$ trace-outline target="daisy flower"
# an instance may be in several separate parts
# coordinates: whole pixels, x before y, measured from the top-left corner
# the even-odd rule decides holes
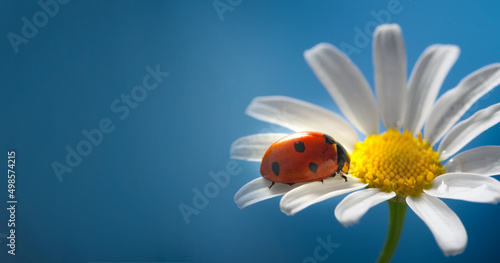
[[[500,84],[500,64],[492,64],[478,69],[461,80],[456,87],[448,91],[436,100],[440,87],[459,54],[459,47],[452,45],[432,45],[425,50],[418,60],[407,82],[407,67],[405,47],[400,27],[394,23],[376,27],[373,39],[373,54],[377,103],[364,76],[346,55],[330,44],[321,43],[304,52],[304,58],[336,103],[348,122],[337,114],[315,105],[299,100],[282,96],[256,97],[246,109],[246,114],[259,120],[279,125],[295,131],[319,131],[330,135],[342,144],[351,155],[351,167],[347,182],[337,176],[320,182],[297,183],[293,185],[277,184],[269,190],[270,181],[260,177],[244,185],[233,198],[240,209],[271,197],[283,195],[280,204],[281,210],[288,215],[292,215],[313,204],[335,196],[354,191],[343,199],[335,208],[335,217],[345,226],[355,223],[372,207],[384,201],[389,201],[390,220],[387,241],[378,262],[388,262],[396,247],[402,227],[407,205],[417,214],[429,228],[442,252],[447,256],[462,253],[467,243],[467,233],[460,219],[440,198],[445,198],[484,203],[497,203],[500,199],[500,182],[490,176],[500,174],[500,146],[483,146],[457,154],[466,145],[477,136],[500,121],[500,103],[478,111],[470,117],[458,122],[464,113],[482,96]],[[260,161],[268,147],[287,134],[265,133],[238,138],[231,146],[230,158],[251,161]],[[387,130],[379,135],[379,116]],[[355,129],[367,136],[364,141],[360,141]]]

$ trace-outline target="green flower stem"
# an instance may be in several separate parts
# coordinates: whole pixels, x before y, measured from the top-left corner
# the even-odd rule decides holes
[[[379,263],[385,263],[390,261],[394,253],[399,242],[400,235],[402,231],[404,223],[407,205],[404,199],[397,199],[397,197],[388,201],[390,218],[389,221],[388,231],[386,239],[383,250],[381,252],[377,261]]]

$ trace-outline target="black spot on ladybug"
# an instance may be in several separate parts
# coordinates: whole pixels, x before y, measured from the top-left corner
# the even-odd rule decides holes
[[[335,141],[331,136],[325,134],[323,135],[325,138],[325,142],[332,145],[336,142]]]
[[[304,142],[300,141],[294,143],[294,147],[297,152],[301,153],[305,151],[305,147]]]
[[[309,169],[314,173],[316,173],[317,169],[318,169],[318,165],[314,163],[310,163],[309,165]]]
[[[275,174],[277,177],[279,174],[279,169],[280,171],[279,163],[277,162],[273,162],[272,165],[272,170]]]

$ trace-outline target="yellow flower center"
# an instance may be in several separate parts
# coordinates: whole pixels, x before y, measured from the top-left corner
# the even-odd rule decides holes
[[[385,192],[394,192],[399,195],[409,196],[410,195],[414,196],[418,195],[430,187],[434,178],[444,173],[444,170],[439,160],[439,156],[426,141],[422,140],[421,135],[417,138],[413,137],[410,132],[406,131],[402,134],[398,131],[389,129],[385,134],[368,136],[364,142],[359,142],[355,145],[355,149],[351,157],[351,166],[350,173],[354,176],[360,178],[362,182],[367,183],[369,188],[378,188]]]

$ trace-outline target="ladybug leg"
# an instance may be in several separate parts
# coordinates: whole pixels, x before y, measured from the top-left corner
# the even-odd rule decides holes
[[[343,173],[341,176],[345,181],[346,182],[348,182],[347,178]]]
[[[273,183],[269,186],[269,190],[270,189],[274,186],[275,182],[271,182]]]
[[[295,184],[293,183],[288,183],[288,185],[290,185],[291,186]]]
[[[334,173],[331,177],[334,177],[338,174],[342,175],[340,176],[346,181],[344,182],[348,182],[347,178],[343,172],[338,171]]]
[[[324,181],[323,179],[319,181],[323,182],[322,183],[323,185]]]

